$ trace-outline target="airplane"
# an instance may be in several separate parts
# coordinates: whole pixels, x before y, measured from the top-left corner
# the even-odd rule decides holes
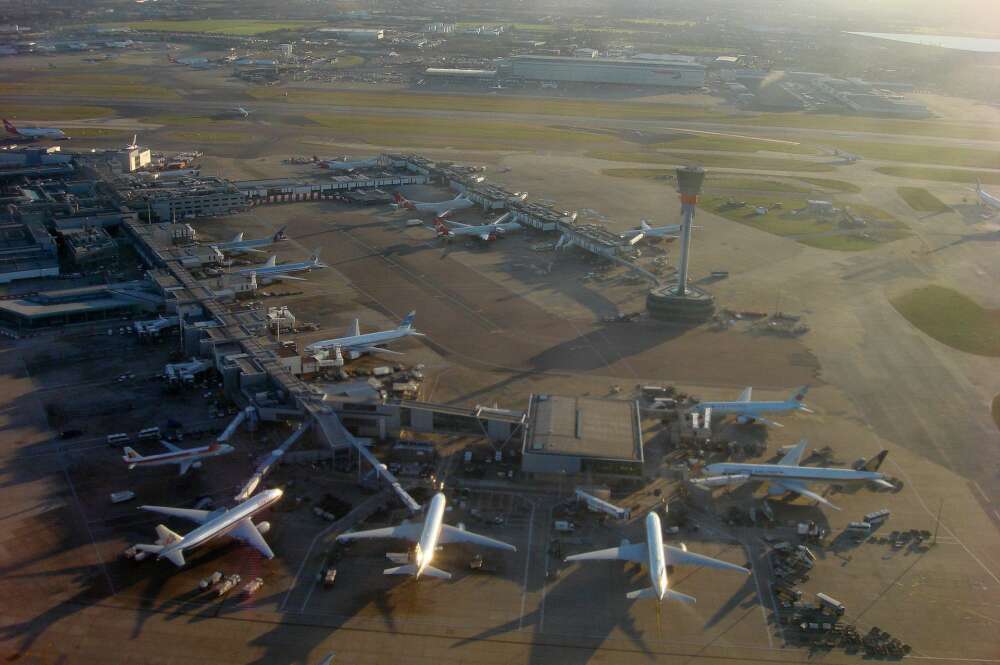
[[[3,119],[3,124],[6,131],[16,137],[32,141],[44,139],[53,140],[68,140],[69,138],[62,130],[50,127],[35,127],[18,129],[8,119]]]
[[[697,601],[694,597],[669,589],[668,567],[677,565],[698,566],[738,572],[748,576],[751,572],[742,566],[688,551],[684,545],[679,548],[664,544],[659,516],[654,510],[645,517],[646,542],[632,544],[625,540],[621,546],[566,557],[565,562],[600,560],[614,560],[629,561],[642,564],[647,568],[651,582],[650,587],[628,592],[625,597],[631,600],[643,598],[655,598],[660,604],[664,600],[673,600],[693,605]]]
[[[139,146],[137,141],[138,135],[134,134],[131,142],[124,147],[125,150],[133,150],[138,148]]]
[[[404,208],[417,211],[434,213],[436,215],[441,215],[449,211],[466,209],[476,204],[467,198],[461,194],[451,200],[433,203],[415,202],[408,200],[404,196],[397,192],[394,196],[394,206],[397,208]]]
[[[232,453],[234,449],[231,445],[215,443],[205,446],[187,449],[180,448],[166,441],[161,442],[170,452],[146,456],[140,454],[131,447],[124,447],[125,454],[122,458],[130,470],[139,467],[148,467],[172,464],[180,465],[179,475],[184,476],[192,467],[199,468],[203,459]]]
[[[412,563],[385,569],[384,575],[411,575],[418,579],[423,575],[444,579],[451,579],[452,574],[431,566],[438,544],[464,543],[516,552],[516,548],[509,544],[456,527],[442,524],[446,506],[446,499],[443,493],[438,493],[431,499],[423,524],[408,522],[404,522],[397,526],[342,534],[336,538],[339,543],[365,539],[391,538],[407,540],[416,543]]]
[[[262,283],[268,283],[278,280],[284,280],[305,281],[304,278],[292,276],[288,273],[301,272],[308,272],[314,269],[329,267],[319,260],[320,249],[318,247],[308,260],[299,262],[278,264],[276,255],[271,255],[265,265],[239,269],[234,273],[241,275],[255,275],[257,280]]]
[[[248,110],[242,107],[235,107],[231,109],[232,113],[239,115],[246,120],[253,111],[252,110]]]
[[[783,456],[776,464],[733,463],[725,462],[707,465],[704,470],[709,476],[704,478],[694,479],[690,482],[702,487],[713,487],[741,484],[755,478],[767,481],[769,485],[768,491],[769,495],[780,495],[790,492],[807,497],[836,510],[840,509],[820,495],[807,489],[804,483],[813,482],[843,483],[848,482],[872,482],[890,489],[894,488],[878,470],[888,453],[885,449],[858,469],[851,469],[816,467],[804,467],[800,465],[807,441],[803,439]]]
[[[282,489],[269,489],[226,510],[212,512],[203,510],[143,505],[139,509],[198,522],[198,527],[182,536],[162,524],[156,527],[158,544],[135,544],[137,550],[158,554],[157,559],[166,558],[180,568],[185,565],[184,551],[198,546],[220,535],[227,535],[240,540],[258,550],[268,559],[274,558],[274,554],[263,537],[271,528],[268,522],[254,523],[252,517],[278,501],[283,495]]]
[[[707,409],[711,409],[713,414],[734,414],[739,424],[758,423],[779,427],[784,427],[779,423],[768,419],[759,414],[766,412],[777,412],[800,411],[812,413],[802,402],[808,390],[808,386],[802,386],[789,399],[781,401],[752,401],[752,387],[746,388],[736,401],[706,401],[700,402],[693,407],[692,411],[704,414]]]
[[[237,254],[250,252],[257,253],[261,253],[258,247],[267,247],[280,242],[287,240],[285,232],[287,226],[283,226],[269,237],[249,240],[243,240],[244,233],[240,232],[230,241],[211,243],[210,246],[225,254]]]
[[[682,229],[682,225],[669,225],[658,227],[652,227],[645,220],[641,220],[640,224],[640,228],[626,231],[621,237],[631,240],[634,238],[636,242],[640,239],[645,238],[668,238],[672,240],[678,237]]]
[[[333,171],[352,171],[358,169],[374,167],[379,164],[378,158],[374,158],[363,160],[330,160],[319,162],[320,167],[326,169]]]
[[[847,163],[853,163],[857,162],[860,158],[858,155],[839,150],[840,149],[834,149],[834,156],[843,159]]]
[[[413,323],[415,319],[415,311],[411,311],[395,329],[364,334],[360,334],[360,323],[358,319],[354,319],[348,336],[334,339],[319,341],[307,346],[305,350],[310,355],[334,353],[338,358],[342,358],[342,353],[347,350],[350,354],[373,353],[384,353],[402,355],[398,352],[392,351],[378,346],[396,340],[411,336],[425,336],[413,328]]]
[[[1000,197],[995,196],[982,189],[981,181],[977,180],[977,185],[975,191],[979,199],[981,205],[992,208],[1000,209]]]
[[[506,220],[511,217],[513,213],[507,213],[487,224],[479,225],[470,225],[446,219],[451,211],[447,211],[434,218],[433,222],[439,238],[450,239],[461,236],[472,236],[484,241],[492,241],[504,236],[507,232],[517,230],[522,227],[516,222],[507,222]]]

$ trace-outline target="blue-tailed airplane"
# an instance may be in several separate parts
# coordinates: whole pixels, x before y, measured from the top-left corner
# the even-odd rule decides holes
[[[288,239],[285,233],[286,226],[283,226],[269,237],[246,240],[243,239],[244,233],[240,232],[230,241],[219,242],[211,243],[211,246],[224,254],[259,253],[263,253],[258,248],[270,246]]]
[[[424,336],[413,328],[413,323],[415,319],[415,311],[411,311],[395,329],[364,334],[360,334],[360,323],[358,319],[354,319],[348,336],[315,342],[306,347],[306,352],[311,355],[326,356],[333,354],[341,360],[346,352],[356,357],[362,353],[385,353],[397,355],[403,354],[380,347],[381,345],[410,336]]]
[[[760,415],[766,413],[801,411],[812,413],[804,404],[803,400],[808,390],[808,386],[802,386],[789,399],[778,401],[752,401],[752,387],[748,387],[744,390],[736,401],[702,401],[692,407],[692,411],[704,414],[707,409],[711,409],[713,415],[734,415],[739,424],[758,423],[780,427],[784,426]]]
[[[314,269],[329,267],[319,260],[320,249],[318,247],[309,259],[305,261],[281,264],[277,264],[277,257],[273,254],[264,265],[238,269],[234,274],[247,275],[255,275],[258,282],[266,284],[278,280],[286,280],[305,281],[304,278],[293,276],[289,273],[308,272]]]

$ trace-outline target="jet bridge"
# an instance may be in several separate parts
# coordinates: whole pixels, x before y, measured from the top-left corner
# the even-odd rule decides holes
[[[593,511],[607,514],[617,519],[624,520],[630,518],[630,511],[612,504],[580,489],[575,489],[575,495],[578,500],[585,502],[588,508]]]
[[[421,505],[407,493],[395,476],[363,445],[344,427],[339,418],[330,406],[306,404],[306,408],[313,416],[324,436],[329,447],[335,451],[350,447],[354,448],[362,458],[370,464],[389,484],[395,493],[406,506],[412,514],[421,511]]]
[[[301,424],[281,445],[266,456],[260,463],[253,474],[234,499],[238,502],[242,502],[251,496],[265,476],[271,471],[273,467],[310,427],[311,423],[307,421]]]

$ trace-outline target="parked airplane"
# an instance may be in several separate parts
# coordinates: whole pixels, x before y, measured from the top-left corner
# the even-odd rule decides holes
[[[221,535],[227,535],[240,540],[256,549],[269,559],[273,558],[274,554],[263,537],[271,528],[268,522],[254,523],[252,517],[278,501],[284,493],[279,489],[269,489],[227,510],[213,512],[201,510],[144,505],[139,509],[198,522],[200,526],[182,536],[161,524],[156,527],[158,544],[137,544],[135,549],[157,554],[158,559],[166,558],[179,567],[185,566],[184,551],[198,546]]]
[[[139,146],[137,141],[138,135],[134,134],[131,142],[124,147],[125,150],[133,150],[138,148]]]
[[[333,171],[350,171],[377,166],[379,163],[378,157],[364,160],[329,160],[320,162],[319,167]]]
[[[248,110],[242,107],[234,107],[231,112],[240,116],[244,119],[247,119],[253,111],[252,110]]]
[[[460,210],[468,208],[474,205],[474,203],[461,194],[450,200],[442,202],[430,203],[410,201],[397,192],[394,196],[395,203],[393,205],[397,208],[404,208],[417,211],[434,213],[436,215],[440,215],[453,210]]]
[[[673,239],[680,236],[682,225],[667,225],[659,227],[652,227],[645,220],[641,220],[640,224],[640,228],[627,231],[621,235],[625,238],[631,240],[634,238],[638,239],[645,238],[668,238]]]
[[[192,467],[199,468],[203,459],[232,453],[234,449],[231,445],[215,443],[197,448],[183,449],[161,439],[161,444],[165,446],[170,452],[146,456],[140,454],[131,447],[124,447],[125,454],[122,458],[130,470],[139,467],[148,467],[175,464],[179,465],[179,475],[184,476]]]
[[[226,254],[237,254],[250,252],[259,253],[263,253],[257,248],[266,247],[287,240],[285,232],[286,226],[283,226],[269,237],[249,240],[243,240],[244,233],[240,232],[230,241],[211,243],[210,246]]]
[[[507,232],[518,230],[522,227],[516,222],[507,222],[513,213],[507,213],[487,224],[477,225],[470,225],[446,219],[450,212],[450,210],[434,218],[434,224],[438,237],[448,239],[463,236],[472,236],[484,241],[492,241],[504,236]]]
[[[255,275],[258,281],[265,284],[277,280],[283,280],[306,281],[302,278],[293,276],[289,273],[302,272],[308,272],[314,269],[329,267],[319,260],[320,249],[318,247],[308,260],[294,263],[277,264],[277,257],[273,254],[264,265],[238,269],[235,274],[248,275]]]
[[[17,128],[8,119],[3,119],[4,128],[9,133],[18,138],[32,141],[45,139],[50,140],[66,140],[70,138],[61,130],[51,127],[33,127]]]
[[[311,355],[334,353],[340,359],[345,351],[353,354],[370,353],[384,353],[402,355],[397,352],[386,349],[379,346],[396,340],[411,336],[425,336],[413,328],[413,323],[415,319],[415,311],[411,311],[400,323],[395,329],[364,334],[360,334],[360,323],[358,319],[354,319],[348,335],[344,337],[315,342],[306,347],[306,352]]]
[[[694,406],[691,410],[703,414],[708,409],[712,410],[713,415],[719,414],[723,415],[734,414],[738,423],[745,424],[758,422],[768,425],[783,427],[781,424],[763,417],[761,413],[775,412],[802,411],[812,413],[802,402],[808,390],[808,386],[802,386],[789,399],[781,401],[752,401],[752,387],[746,388],[736,401],[703,401]]]
[[[364,539],[392,538],[406,540],[416,543],[412,563],[385,569],[384,575],[412,575],[417,578],[424,574],[441,579],[450,579],[452,574],[431,566],[438,544],[463,543],[512,551],[516,551],[515,547],[506,543],[459,528],[443,524],[446,502],[445,494],[439,493],[431,499],[423,524],[404,522],[398,526],[343,534],[337,537],[337,542],[347,542]]]
[[[843,159],[847,163],[853,163],[857,162],[860,158],[858,155],[851,153],[846,152],[838,149],[834,149],[834,156]]]
[[[894,486],[885,479],[885,475],[878,471],[889,451],[883,451],[865,463],[861,469],[850,469],[815,467],[804,467],[800,465],[807,441],[803,439],[789,451],[775,464],[730,463],[726,462],[707,465],[704,470],[710,476],[690,481],[705,488],[741,484],[752,479],[760,479],[769,482],[768,494],[780,495],[790,492],[804,496],[835,509],[839,509],[820,495],[807,489],[804,483],[811,482],[844,483],[849,482],[872,482],[892,490]]]
[[[626,594],[627,599],[654,598],[660,602],[666,599],[692,604],[697,600],[693,597],[670,589],[667,567],[679,565],[699,566],[739,572],[748,576],[751,572],[744,567],[717,559],[687,551],[686,547],[677,548],[663,543],[661,524],[658,514],[650,511],[645,520],[646,543],[625,543],[617,547],[569,556],[564,560],[568,562],[598,560],[612,560],[629,561],[642,564],[647,568],[652,586],[640,590],[632,591]]]
[[[977,180],[977,185],[974,191],[976,192],[981,205],[992,208],[1000,209],[1000,197],[995,196],[982,189],[981,181]]]

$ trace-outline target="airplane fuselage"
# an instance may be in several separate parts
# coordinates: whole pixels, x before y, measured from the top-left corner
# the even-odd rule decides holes
[[[662,534],[661,523],[658,515],[651,511],[645,519],[646,537],[648,553],[649,571],[652,587],[655,591],[658,600],[662,601],[668,588],[668,581]]]
[[[308,345],[307,349],[313,351],[320,351],[338,348],[349,350],[354,347],[369,347],[386,343],[412,335],[413,331],[409,329],[396,329],[392,330],[375,332],[359,335],[320,341]]]
[[[780,401],[721,401],[717,402],[701,402],[693,407],[694,411],[703,412],[710,407],[714,414],[726,414],[730,413],[743,414],[748,414],[784,412],[799,410],[801,406],[798,402]]]
[[[228,532],[235,528],[241,520],[250,517],[265,509],[279,500],[283,493],[281,489],[270,489],[226,511],[217,517],[210,520],[184,535],[181,540],[164,548],[159,554],[158,558],[164,558],[170,551],[191,549]]]
[[[258,279],[263,279],[270,275],[283,275],[298,272],[304,272],[309,271],[317,267],[317,263],[310,261],[303,262],[291,263],[272,266],[262,266],[254,268],[242,268],[236,273],[248,275],[256,272]]]
[[[273,238],[263,238],[241,241],[233,241],[217,243],[213,243],[212,246],[224,252],[235,253],[250,249],[254,249],[272,246],[275,242]]]
[[[977,193],[982,204],[998,209],[1000,209],[1000,198],[997,197],[981,189],[979,189]]]
[[[182,464],[189,461],[195,461],[216,456],[227,454],[233,451],[234,447],[225,444],[214,446],[207,446],[179,451],[132,458],[124,455],[123,460],[128,464],[130,469],[136,467],[149,467],[173,464]]]
[[[432,562],[440,536],[446,504],[445,496],[439,493],[434,496],[429,504],[420,538],[417,544],[415,564],[417,568],[415,575],[417,579]]]
[[[884,475],[880,472],[850,469],[815,467],[811,467],[771,464],[718,463],[705,466],[705,472],[713,476],[742,475],[747,475],[752,478],[767,479],[801,480],[807,482],[835,482],[871,481],[884,479]]]

